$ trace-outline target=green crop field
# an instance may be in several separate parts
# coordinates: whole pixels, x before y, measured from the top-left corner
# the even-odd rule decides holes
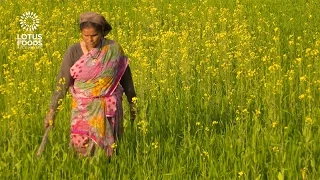
[[[246,179],[250,180],[275,179],[320,179],[320,0],[135,0],[77,1],[66,0],[48,1],[42,0],[18,1],[1,0],[0,41],[0,179],[140,179]],[[128,105],[124,95],[125,121],[125,132],[123,138],[117,144],[118,153],[111,158],[110,162],[102,152],[98,151],[95,157],[87,158],[78,158],[69,146],[71,98],[69,93],[61,103],[54,128],[50,133],[46,148],[41,157],[35,156],[44,132],[43,121],[56,85],[56,76],[67,48],[80,40],[79,15],[87,11],[93,11],[103,14],[114,28],[107,37],[120,43],[130,59],[130,65],[137,94],[138,115],[134,124],[129,123]],[[34,30],[25,30],[19,23],[25,12],[34,12],[38,17],[38,27]],[[41,33],[42,46],[22,48],[18,44],[18,38],[38,38]]]

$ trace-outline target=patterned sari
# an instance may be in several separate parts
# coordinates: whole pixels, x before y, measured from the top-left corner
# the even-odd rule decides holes
[[[122,132],[122,123],[123,117],[122,100],[123,88],[118,84],[128,64],[128,60],[119,44],[113,41],[104,39],[102,44],[106,44],[100,48],[93,48],[87,55],[82,55],[78,61],[70,69],[71,76],[75,79],[74,83],[70,88],[73,99],[72,100],[71,133],[70,142],[77,152],[85,156],[94,151],[95,144],[104,149],[109,157],[113,152],[113,145]]]

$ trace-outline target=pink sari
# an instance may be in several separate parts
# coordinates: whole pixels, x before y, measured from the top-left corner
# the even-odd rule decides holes
[[[101,53],[97,47],[93,49],[87,54],[82,56],[70,69],[71,76],[75,79],[74,83],[70,88],[73,97],[72,104],[71,127],[71,133],[70,142],[76,151],[85,156],[94,151],[95,144],[104,149],[109,157],[113,152],[113,145],[116,139],[121,135],[123,130],[122,123],[123,117],[122,100],[123,88],[118,84],[128,64],[128,59],[125,55],[121,47],[118,43],[109,40],[101,49]],[[92,58],[98,56],[96,59]]]

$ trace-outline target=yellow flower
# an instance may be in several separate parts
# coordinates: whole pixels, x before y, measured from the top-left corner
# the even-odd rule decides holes
[[[302,59],[300,58],[296,58],[296,61],[299,63],[301,63]]]
[[[302,76],[301,78],[300,76],[300,82],[303,82],[307,80],[306,76]]]
[[[147,121],[143,120],[142,120],[138,122],[137,125],[140,130],[141,130],[144,135],[146,135],[147,131],[148,131],[147,126],[148,126]]]
[[[203,160],[209,159],[209,153],[207,151],[203,151],[203,153],[201,153],[201,155],[203,158]]]
[[[158,142],[153,142],[152,145],[153,149],[157,149],[159,146],[158,147]]]
[[[311,117],[307,116],[306,118],[305,116],[305,122],[308,124],[312,124],[313,123],[313,119],[312,121]]]
[[[305,98],[305,94],[301,94],[298,98],[301,100]]]
[[[137,104],[138,97],[137,99],[137,97],[133,97],[132,100],[133,103],[136,104]]]
[[[278,123],[276,122],[272,122],[272,127],[275,128]]]
[[[219,123],[216,121],[212,121],[212,125],[215,125]]]
[[[255,109],[255,115],[258,116],[262,113],[261,112],[258,108],[256,111]]]
[[[279,152],[279,148],[277,146],[273,146],[275,147],[272,147],[272,151],[277,152]]]
[[[64,85],[66,83],[66,79],[63,77],[64,78],[60,78],[58,82],[59,84]]]
[[[238,176],[240,177],[244,175],[245,173],[243,171],[239,171],[241,172],[238,172]]]
[[[111,146],[112,149],[115,149],[117,146],[116,142],[115,144],[114,142]]]
[[[302,178],[304,180],[308,179],[307,178],[307,172],[308,170],[305,166],[302,170],[301,168]]]

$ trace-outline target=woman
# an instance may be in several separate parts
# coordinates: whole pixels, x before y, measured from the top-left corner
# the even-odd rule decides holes
[[[112,40],[104,38],[112,29],[103,16],[94,12],[88,12],[80,15],[80,28],[82,37],[82,41],[69,47],[64,56],[60,71],[57,78],[57,88],[53,95],[49,111],[46,116],[44,124],[45,128],[52,124],[54,119],[59,100],[64,97],[69,87],[72,95],[71,130],[70,143],[79,154],[85,156],[93,154],[96,146],[103,148],[106,152],[108,156],[112,156],[112,149],[116,139],[120,138],[123,131],[123,120],[122,95],[124,90],[130,106],[131,121],[135,119],[136,111],[132,98],[136,96],[132,80],[130,69],[128,65],[128,60],[119,44]]]

